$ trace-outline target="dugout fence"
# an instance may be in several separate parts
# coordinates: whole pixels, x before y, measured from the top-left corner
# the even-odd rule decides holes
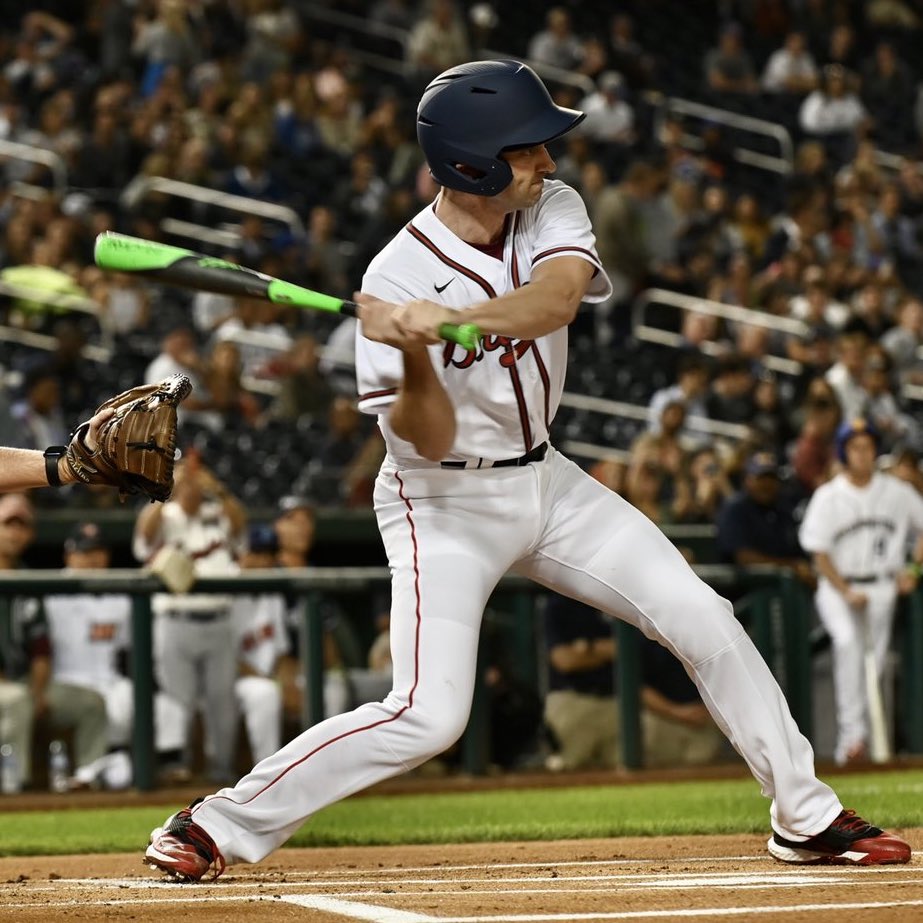
[[[698,565],[693,568],[710,586],[734,599],[736,613],[784,689],[797,724],[809,739],[812,735],[811,627],[812,603],[809,589],[786,570],[770,566],[740,568],[723,565]],[[11,601],[15,596],[96,593],[124,593],[132,598],[132,645],[130,663],[134,682],[135,712],[132,746],[136,788],[145,791],[155,788],[153,738],[152,593],[165,591],[159,577],[144,569],[66,571],[22,570],[0,574],[0,638],[11,639]],[[323,601],[387,588],[391,575],[386,567],[322,568],[251,570],[233,576],[199,578],[190,593],[285,593],[300,600],[301,620],[299,661],[304,674],[304,727],[323,719]],[[904,753],[923,754],[923,588],[901,602],[903,610],[897,624],[899,656],[901,660],[898,728]],[[640,715],[641,676],[639,650],[642,635],[627,623],[615,620],[612,628],[617,645],[616,700],[622,731],[622,761],[628,770],[643,767]],[[526,674],[536,672],[537,638],[536,598],[546,590],[520,577],[506,576],[496,590],[511,613],[512,644]],[[468,726],[462,740],[463,767],[473,775],[485,774],[490,762],[486,689],[479,674]]]

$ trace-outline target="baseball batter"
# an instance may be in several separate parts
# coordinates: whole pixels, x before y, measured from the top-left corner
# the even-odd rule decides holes
[[[514,61],[486,61],[459,66],[435,78],[421,98],[417,118],[418,138],[441,192],[371,263],[356,299],[362,306],[356,351],[361,410],[376,414],[388,448],[375,490],[375,510],[392,572],[391,642],[394,686],[383,702],[370,703],[310,728],[238,782],[178,813],[153,832],[145,857],[151,865],[186,881],[221,872],[227,862],[258,861],[284,842],[310,815],[336,800],[422,763],[452,745],[466,727],[472,698],[480,624],[485,603],[501,577],[511,569],[632,624],[680,657],[716,721],[743,755],[772,804],[772,855],[793,863],[836,857],[848,862],[908,861],[908,845],[844,811],[834,792],[815,778],[811,746],[797,730],[780,690],[727,603],[699,579],[655,525],[549,445],[548,433],[564,383],[568,326],[583,301],[602,301],[610,291],[583,202],[574,190],[550,177],[556,167],[545,145],[579,124],[583,114],[556,106],[534,71]],[[437,340],[439,325],[461,319],[477,323],[485,334],[480,349],[468,353]]]
[[[836,761],[841,764],[861,760],[867,756],[869,736],[863,666],[866,629],[871,639],[880,676],[889,647],[897,593],[911,591],[916,583],[915,572],[904,567],[909,535],[923,533],[923,499],[909,483],[875,469],[879,436],[864,419],[843,423],[836,436],[838,456],[846,469],[815,491],[807,506],[799,536],[802,547],[813,555],[819,578],[816,599],[817,613],[832,639],[837,723]]]

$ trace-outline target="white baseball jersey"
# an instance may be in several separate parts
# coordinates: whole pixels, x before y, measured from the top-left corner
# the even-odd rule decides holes
[[[178,502],[167,502],[163,507],[160,532],[152,543],[147,543],[138,531],[133,538],[133,553],[138,560],[146,563],[162,546],[169,545],[185,551],[193,560],[196,574],[202,576],[221,576],[236,573],[238,569],[235,558],[242,549],[240,542],[234,539],[231,524],[218,501],[205,501],[194,516],[188,516]],[[172,609],[203,612],[229,608],[233,597],[208,594],[153,594],[151,607],[156,614]]]
[[[277,659],[288,652],[288,643],[285,622],[286,611],[285,598],[280,594],[270,594],[250,595],[238,595],[232,607],[232,620],[238,658],[261,676],[272,677]]]
[[[809,501],[799,533],[802,548],[811,553],[822,552],[828,554],[836,570],[845,577],[882,576],[892,574],[901,569],[905,561],[908,533],[923,531],[923,499],[911,485],[891,475],[877,472],[866,487],[858,487],[850,483],[845,474],[840,474],[818,488]]]
[[[77,594],[45,597],[45,608],[52,640],[53,672],[56,681],[91,688],[105,695],[110,685],[121,677],[116,668],[118,650],[130,647],[131,599],[125,594]]]
[[[362,282],[363,291],[400,304],[418,297],[438,301],[460,310],[528,284],[534,267],[557,256],[572,255],[587,259],[597,269],[584,300],[591,302],[606,300],[612,289],[595,250],[595,239],[583,201],[575,191],[560,181],[546,180],[540,200],[532,207],[509,216],[501,261],[462,241],[437,218],[434,203],[420,212],[372,262]],[[545,441],[562,393],[566,368],[567,332],[566,326],[536,340],[520,340],[487,334],[476,352],[466,352],[454,343],[430,347],[433,364],[454,403],[457,421],[457,437],[447,460],[502,459],[521,455]],[[420,457],[411,444],[394,435],[384,413],[393,401],[403,373],[400,350],[363,338],[360,328],[356,341],[356,361],[360,411],[378,415],[391,459],[407,466],[431,467],[435,464]]]

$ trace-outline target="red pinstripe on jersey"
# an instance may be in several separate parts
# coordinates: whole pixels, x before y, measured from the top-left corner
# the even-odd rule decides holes
[[[590,250],[575,246],[561,246],[553,248],[540,252],[532,258],[532,265],[535,265],[538,261],[554,254],[572,252],[584,254],[588,257],[590,262],[595,266],[598,266],[598,257]]]
[[[406,518],[410,528],[410,535],[413,551],[413,560],[416,627],[414,645],[414,679],[408,697],[408,703],[391,716],[337,735],[327,740],[287,766],[251,797],[242,802],[237,802],[225,795],[212,796],[191,809],[193,815],[202,807],[216,800],[227,800],[239,805],[249,804],[272,787],[291,771],[299,766],[316,754],[335,743],[362,732],[371,730],[397,720],[413,706],[415,692],[419,684],[420,666],[419,656],[422,621],[420,584],[419,551],[414,521],[412,504],[404,492],[404,484],[399,473],[395,471],[394,475],[399,485],[399,494],[407,509]]]
[[[359,396],[358,401],[360,402],[386,396],[397,394],[397,387],[393,388],[382,389],[365,393]]]

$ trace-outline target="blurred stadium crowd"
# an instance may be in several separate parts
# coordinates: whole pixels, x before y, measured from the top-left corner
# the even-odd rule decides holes
[[[413,134],[416,99],[432,75],[474,57],[518,57],[535,65],[560,103],[587,111],[583,125],[553,147],[558,176],[578,188],[593,218],[600,257],[616,284],[612,302],[581,313],[573,325],[568,392],[553,434],[558,444],[659,523],[713,525],[734,494],[771,472],[789,516],[835,468],[834,434],[839,421],[862,414],[874,420],[894,471],[921,487],[923,347],[923,72],[917,55],[923,24],[921,0],[664,0],[514,4],[396,0],[95,0],[83,4],[43,0],[24,13],[22,3],[0,0],[0,444],[39,448],[64,441],[68,430],[114,391],[183,370],[197,385],[182,417],[181,441],[247,509],[272,509],[290,493],[327,506],[366,507],[383,448],[372,422],[357,414],[351,366],[353,322],[248,300],[180,291],[94,268],[91,245],[107,228],[214,254],[335,296],[350,297],[372,255],[436,194]],[[79,490],[35,494],[40,506],[110,506],[114,492]],[[728,527],[719,554],[739,561],[740,532]],[[765,553],[805,570],[797,544]]]

